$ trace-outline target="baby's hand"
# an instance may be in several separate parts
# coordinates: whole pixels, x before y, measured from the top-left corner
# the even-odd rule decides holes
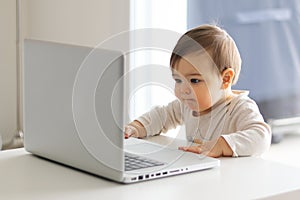
[[[219,137],[219,138],[216,142],[215,140],[213,141],[203,142],[199,140],[194,140],[194,143],[198,144],[194,146],[191,146],[179,147],[180,150],[196,153],[200,154],[204,154],[211,157],[231,156],[232,156],[233,153],[231,149],[223,137]]]
[[[222,150],[218,148],[217,149],[218,145],[217,146],[216,141],[203,142],[203,141],[196,139],[192,142],[194,142],[194,145],[190,146],[187,146],[179,147],[179,151],[180,150],[186,151],[199,154],[203,154],[212,157],[220,157],[222,154]]]
[[[124,135],[125,139],[128,139],[130,137],[142,138],[146,137],[147,133],[146,134],[146,129],[144,127],[139,121],[136,120],[132,122],[125,126]]]
[[[125,125],[125,129],[124,133],[125,139],[128,139],[130,137],[136,137],[137,139],[138,135],[138,130],[134,127],[130,125],[127,125],[126,127]]]

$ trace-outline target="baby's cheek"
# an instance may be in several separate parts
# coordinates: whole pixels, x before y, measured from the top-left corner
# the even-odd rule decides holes
[[[203,101],[202,103],[203,107],[207,109],[211,107],[212,105],[212,101],[210,96],[205,97],[207,98],[203,98],[202,102]]]
[[[210,108],[212,105],[212,99],[210,93],[206,91],[204,91],[202,92],[197,94],[197,99],[200,109],[200,110],[204,110]]]
[[[179,88],[175,86],[174,92],[176,97],[180,99],[180,97]]]

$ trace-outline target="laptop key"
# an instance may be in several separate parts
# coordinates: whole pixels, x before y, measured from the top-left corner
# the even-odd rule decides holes
[[[158,161],[152,160],[151,159],[142,157],[143,156],[134,155],[126,153],[125,156],[125,171],[129,171],[139,169],[164,165],[164,163]]]

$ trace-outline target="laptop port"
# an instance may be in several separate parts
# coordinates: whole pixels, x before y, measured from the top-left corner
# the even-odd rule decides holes
[[[161,174],[166,175],[167,175],[168,172],[164,172]]]
[[[148,174],[144,176],[146,177],[144,178],[148,179],[149,178],[149,174]]]
[[[138,176],[138,180],[143,180],[143,175],[139,175],[141,176]]]

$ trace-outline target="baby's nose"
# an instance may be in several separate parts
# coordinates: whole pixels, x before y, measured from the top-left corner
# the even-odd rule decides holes
[[[183,84],[181,88],[181,93],[188,94],[192,93],[191,92],[191,89],[189,85],[187,84]]]

